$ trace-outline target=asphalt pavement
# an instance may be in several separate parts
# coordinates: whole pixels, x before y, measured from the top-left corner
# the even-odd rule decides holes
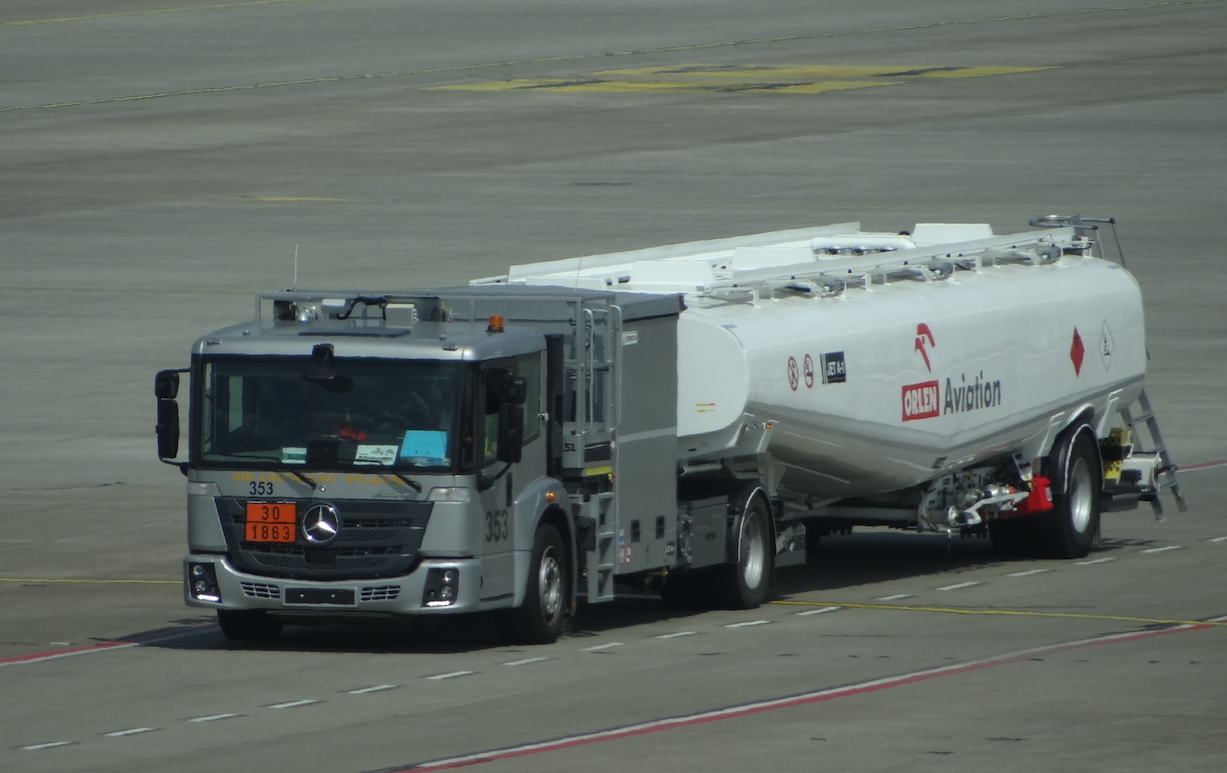
[[[246,770],[342,773],[475,764],[481,770],[1136,770],[1221,771],[1227,763],[1227,515],[1217,495],[1227,490],[1227,273],[1216,234],[1227,192],[1227,1],[1106,4],[1082,0],[885,2],[440,0],[12,0],[0,6],[0,695],[0,768],[6,771]],[[194,338],[250,315],[255,290],[292,286],[379,288],[461,283],[520,263],[859,219],[867,230],[902,231],[921,221],[986,222],[1005,234],[1046,213],[1115,217],[1128,265],[1144,292],[1150,359],[1147,385],[1191,507],[1157,522],[1149,509],[1105,516],[1101,543],[1085,561],[996,560],[986,542],[867,530],[825,540],[808,567],[781,570],[776,601],[752,612],[670,612],[648,593],[584,611],[572,632],[548,647],[506,648],[479,620],[446,626],[292,627],[274,644],[244,647],[225,641],[208,614],[181,604],[184,477],[154,458],[153,372],[185,365]]]

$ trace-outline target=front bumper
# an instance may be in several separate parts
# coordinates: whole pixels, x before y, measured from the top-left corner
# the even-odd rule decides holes
[[[195,607],[231,610],[264,610],[289,615],[374,616],[465,613],[481,610],[480,593],[482,577],[480,559],[423,559],[411,574],[398,577],[359,580],[311,581],[259,576],[238,571],[224,556],[213,554],[188,554],[184,559],[184,595],[186,604]],[[427,594],[427,590],[437,591],[437,579],[448,569],[458,574],[452,604],[428,606],[432,600],[439,605],[438,593]],[[193,589],[195,579],[190,571],[194,564],[210,567],[216,593],[203,594],[208,598],[198,598]]]

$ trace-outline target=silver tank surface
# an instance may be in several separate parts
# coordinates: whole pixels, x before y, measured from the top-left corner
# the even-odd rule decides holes
[[[688,307],[679,320],[678,391],[679,460],[691,463],[761,453],[774,478],[770,487],[817,501],[905,489],[978,461],[1016,452],[1027,461],[1046,452],[1054,435],[1070,418],[1088,408],[1103,422],[1138,395],[1145,373],[1145,338],[1140,293],[1135,279],[1118,264],[1090,256],[1090,244],[1068,227],[995,237],[987,224],[921,224],[909,235],[861,233],[856,223],[513,267],[506,281],[652,292],[683,292]]]

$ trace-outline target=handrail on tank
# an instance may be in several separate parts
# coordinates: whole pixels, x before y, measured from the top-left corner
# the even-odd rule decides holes
[[[1071,226],[1077,229],[1093,232],[1098,230],[1099,224],[1110,225],[1120,261],[1121,267],[1126,267],[1126,261],[1116,227],[1116,221],[1114,217],[1084,217],[1080,215],[1068,215],[1048,214],[1030,219],[1028,223],[1034,227],[1045,228],[1054,228]],[[1100,256],[1106,259],[1101,243]]]

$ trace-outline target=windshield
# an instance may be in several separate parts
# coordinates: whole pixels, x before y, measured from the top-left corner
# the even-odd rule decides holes
[[[457,419],[461,414],[461,366],[457,363],[422,360],[389,360],[362,358],[336,358],[337,379],[324,382],[303,378],[312,362],[311,357],[230,357],[204,360],[193,415],[199,462],[227,467],[295,465],[315,469],[385,466],[400,469],[454,469],[457,456]]]

